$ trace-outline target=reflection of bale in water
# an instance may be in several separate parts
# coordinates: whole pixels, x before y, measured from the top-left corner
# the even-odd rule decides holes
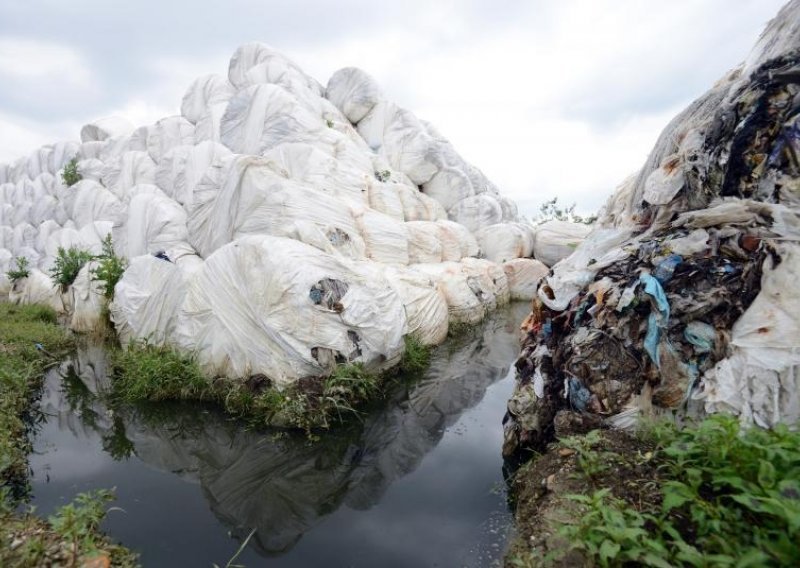
[[[303,534],[344,503],[360,510],[374,506],[393,481],[413,471],[464,411],[481,401],[488,386],[505,376],[518,349],[518,325],[526,306],[500,312],[461,340],[436,350],[424,378],[410,388],[409,392],[398,391],[382,409],[367,417],[364,425],[353,424],[325,434],[321,442],[310,445],[303,435],[276,436],[238,430],[238,426],[211,413],[200,416],[174,413],[158,425],[138,411],[126,413],[126,428],[140,459],[154,466],[198,480],[214,514],[241,537],[256,528],[251,544],[263,555],[286,553]]]
[[[107,408],[97,398],[97,394],[106,391],[108,384],[108,358],[105,349],[100,346],[90,345],[78,350],[74,356],[52,369],[46,374],[39,406],[41,410],[48,418],[49,423],[55,422],[60,430],[67,430],[77,437],[86,437],[90,431],[103,431],[112,426]]]

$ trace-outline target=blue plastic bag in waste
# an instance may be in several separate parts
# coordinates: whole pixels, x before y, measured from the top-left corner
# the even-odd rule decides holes
[[[662,284],[668,282],[673,276],[675,268],[683,262],[682,256],[676,254],[672,254],[667,257],[656,266],[653,272],[653,276]]]
[[[656,278],[649,274],[644,273],[640,275],[640,281],[645,285],[645,292],[655,300],[657,311],[652,311],[648,319],[648,328],[644,342],[645,348],[652,361],[660,368],[660,359],[658,351],[658,346],[661,335],[662,328],[666,328],[669,319],[670,311],[670,306],[660,282]]]

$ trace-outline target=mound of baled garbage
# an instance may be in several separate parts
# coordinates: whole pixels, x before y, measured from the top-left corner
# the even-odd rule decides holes
[[[537,238],[548,264],[571,252],[576,236],[558,237],[520,221],[516,208],[477,168],[466,162],[432,126],[385,98],[375,81],[359,68],[337,70],[324,88],[286,57],[261,43],[239,47],[230,61],[228,77],[209,75],[195,80],[182,100],[181,113],[138,128],[119,118],[102,119],[81,128],[81,143],[67,142],[44,147],[14,163],[0,165],[0,292],[17,302],[44,302],[68,314],[73,330],[89,331],[101,321],[101,284],[92,277],[96,264],[87,264],[69,289],[55,288],[49,274],[60,249],[73,247],[97,254],[110,233],[115,253],[130,260],[109,310],[123,343],[139,340],[172,345],[195,354],[209,375],[236,378],[264,375],[281,387],[301,377],[324,374],[332,365],[346,361],[384,368],[399,360],[407,333],[430,345],[443,341],[452,322],[473,324],[510,298],[531,300],[546,266],[532,257]],[[6,274],[22,256],[28,261],[29,275],[10,281]],[[81,179],[69,186],[63,172],[75,162]],[[570,243],[559,252],[559,240],[570,238]]]
[[[679,115],[665,129],[641,171],[624,182],[606,204],[595,229],[571,256],[557,264],[539,285],[532,312],[522,326],[526,336],[518,364],[518,384],[508,406],[504,452],[508,456],[525,447],[540,447],[558,434],[606,425],[629,428],[643,415],[671,412],[729,412],[738,415],[743,423],[770,427],[780,422],[796,424],[800,415],[800,146],[800,0],[793,0],[770,22],[745,63],[727,75]]]

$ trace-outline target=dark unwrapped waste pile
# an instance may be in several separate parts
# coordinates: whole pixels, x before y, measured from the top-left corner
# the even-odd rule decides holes
[[[507,408],[504,454],[513,455],[518,449],[543,447],[555,435],[603,426],[632,427],[640,416],[680,409],[735,413],[743,423],[770,427],[779,422],[796,423],[800,417],[800,157],[800,1],[788,3],[766,29],[747,60],[676,117],[663,132],[641,171],[624,182],[607,202],[595,229],[570,257],[556,265],[540,283],[523,330],[526,336],[518,363],[519,381]]]

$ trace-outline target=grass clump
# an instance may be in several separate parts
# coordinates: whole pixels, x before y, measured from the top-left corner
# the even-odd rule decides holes
[[[693,427],[681,429],[671,424],[659,424],[643,434],[640,442],[654,449],[643,456],[630,451],[617,453],[602,449],[609,435],[604,433],[598,444],[582,444],[571,439],[559,452],[572,452],[570,459],[583,479],[582,490],[566,495],[561,507],[551,518],[561,519],[555,529],[562,546],[552,546],[547,554],[534,553],[513,557],[508,563],[519,566],[563,565],[569,562],[595,566],[788,566],[800,564],[800,434],[780,425],[770,432],[754,427],[742,433],[735,417],[715,415]],[[614,479],[635,471],[631,479],[639,491],[628,493]],[[598,464],[616,465],[604,472]]]
[[[62,291],[66,291],[69,286],[73,284],[83,266],[94,259],[94,256],[88,251],[83,250],[73,246],[66,249],[59,247],[55,258],[54,265],[50,272],[54,282],[60,285]]]
[[[401,372],[418,373],[423,371],[429,366],[431,355],[431,348],[425,345],[417,338],[411,335],[404,336],[405,346],[405,350],[400,365]]]
[[[73,341],[57,324],[57,315],[50,307],[36,305],[20,306],[2,302],[0,306],[0,486],[14,487],[15,497],[27,478],[27,455],[30,449],[27,433],[26,417],[40,387],[44,370],[50,364],[73,347]]]
[[[45,521],[35,516],[30,511],[26,514],[15,514],[8,505],[0,508],[0,565],[26,567],[51,566],[73,566],[102,565],[125,568],[138,566],[136,555],[130,551],[112,541],[98,530],[108,511],[107,505],[114,497],[111,491],[96,491],[77,495],[73,502],[62,507]]]
[[[247,381],[234,381],[222,378],[213,380],[206,377],[193,357],[178,352],[170,347],[139,343],[113,354],[114,379],[113,395],[118,402],[133,402],[175,400],[191,400],[212,402],[221,405],[226,412],[254,425],[269,425],[303,429],[309,434],[315,429],[327,429],[334,423],[357,413],[357,406],[375,398],[380,389],[380,377],[370,372],[360,363],[339,365],[329,377],[307,377],[282,390],[275,389],[266,377],[256,376]]]
[[[61,174],[62,180],[67,187],[71,187],[83,179],[78,167],[78,161],[77,157],[73,157],[64,167]]]
[[[123,275],[128,265],[126,259],[118,256],[114,253],[112,237],[110,233],[103,241],[101,254],[94,259],[97,261],[97,267],[92,270],[92,280],[103,282],[103,293],[107,300],[113,300],[115,287]]]
[[[144,342],[130,345],[126,350],[115,350],[113,357],[114,379],[114,395],[124,401],[131,402],[173,400],[191,400],[208,398],[209,383],[193,358],[166,346],[157,346]]]
[[[29,267],[29,262],[27,258],[23,256],[15,258],[16,269],[12,270],[8,270],[6,274],[10,281],[14,283],[23,278],[27,278],[30,274]]]

